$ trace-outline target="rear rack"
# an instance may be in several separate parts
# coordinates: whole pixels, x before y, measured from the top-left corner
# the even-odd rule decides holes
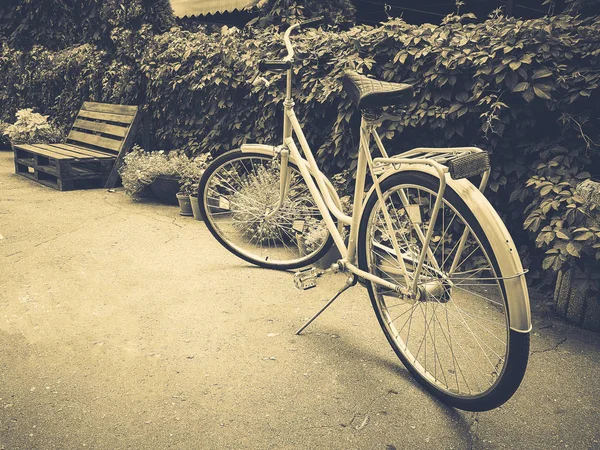
[[[427,161],[430,165],[442,166],[441,168],[444,173],[449,172],[453,179],[466,178],[488,172],[490,168],[488,153],[476,147],[431,148],[427,147],[419,147],[391,157],[379,158],[374,159],[374,169],[376,175],[380,175],[391,165],[397,168],[403,164],[408,164],[413,163],[417,164]]]

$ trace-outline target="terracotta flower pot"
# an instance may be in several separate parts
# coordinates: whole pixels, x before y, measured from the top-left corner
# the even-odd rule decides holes
[[[177,193],[176,196],[177,199],[180,207],[180,215],[185,216],[192,216],[193,213],[189,195],[185,194]]]
[[[189,195],[189,197],[193,214],[194,218],[199,221],[203,221],[202,216],[200,210],[199,200],[197,195]]]

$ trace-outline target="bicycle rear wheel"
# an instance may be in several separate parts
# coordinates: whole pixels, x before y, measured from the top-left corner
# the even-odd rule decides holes
[[[257,152],[245,152],[233,150],[217,158],[207,169],[200,180],[198,198],[202,201],[201,209],[207,228],[220,243],[233,253],[244,260],[262,267],[277,269],[294,269],[309,265],[321,258],[332,245],[333,240],[306,184],[297,167],[290,163],[290,189],[282,205],[274,214],[269,214],[280,200],[280,165],[277,159]]]
[[[507,401],[517,389],[524,375],[529,352],[529,334],[510,330],[507,293],[498,263],[499,256],[494,253],[481,225],[472,213],[468,202],[447,186],[441,208],[435,221],[431,223],[431,213],[437,197],[440,180],[430,175],[418,172],[401,172],[387,178],[381,184],[384,201],[383,206],[374,192],[369,198],[362,216],[359,234],[359,264],[362,269],[399,285],[406,285],[383,214],[384,206],[388,211],[409,277],[409,284],[413,282],[422,246],[422,237],[432,226],[431,256],[425,259],[418,281],[418,297],[411,300],[373,283],[367,283],[368,291],[379,322],[390,344],[399,358],[415,378],[429,391],[446,403],[465,410],[480,411],[492,409]],[[460,241],[466,229],[467,233],[463,246]],[[526,290],[518,294],[528,299]]]

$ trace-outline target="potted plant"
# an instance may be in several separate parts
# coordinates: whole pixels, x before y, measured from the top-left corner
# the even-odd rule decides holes
[[[48,117],[35,112],[30,108],[18,110],[16,114],[17,120],[14,124],[8,124],[4,123],[0,124],[0,133],[8,138],[11,146],[18,144],[51,143],[63,142],[65,136],[62,130],[53,124],[48,122]]]
[[[196,220],[202,220],[198,198],[198,189],[199,181],[207,166],[210,159],[210,154],[206,153],[195,157],[191,159],[189,164],[184,167],[182,174],[181,193],[188,196],[191,206],[192,214]]]
[[[185,216],[192,216],[193,214],[190,198],[189,194],[185,193],[180,190],[180,191],[176,193],[176,197],[180,208],[180,215]]]
[[[162,150],[150,152],[146,152],[140,146],[136,145],[124,158],[124,163],[119,170],[123,185],[126,190],[127,194],[135,198],[140,198],[152,193],[161,201],[168,204],[177,204],[176,194],[180,191],[181,176],[184,169],[189,162],[189,158],[179,151],[172,151],[167,153]]]

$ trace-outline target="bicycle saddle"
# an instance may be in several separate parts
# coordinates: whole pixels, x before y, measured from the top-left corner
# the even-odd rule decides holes
[[[380,108],[380,107],[400,104],[412,98],[413,94],[413,88],[410,84],[386,82],[377,80],[360,74],[352,70],[346,70],[343,79],[343,87],[350,99],[356,103],[359,110]]]

